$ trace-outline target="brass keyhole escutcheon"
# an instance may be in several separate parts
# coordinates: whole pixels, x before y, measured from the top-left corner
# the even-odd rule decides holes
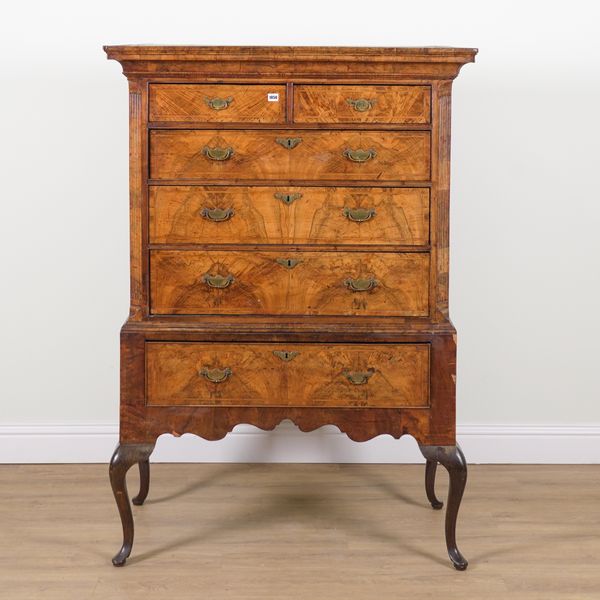
[[[298,351],[290,351],[274,350],[273,353],[275,356],[286,362],[293,360],[296,356],[300,355]]]
[[[275,198],[283,202],[284,204],[289,205],[298,199],[302,198],[303,194],[301,193],[285,193],[277,192],[273,194]]]
[[[302,260],[290,258],[277,258],[276,261],[279,265],[289,269],[292,269],[298,265],[301,261]]]
[[[290,150],[294,148],[300,143],[302,142],[302,138],[276,138],[276,142],[285,148]]]

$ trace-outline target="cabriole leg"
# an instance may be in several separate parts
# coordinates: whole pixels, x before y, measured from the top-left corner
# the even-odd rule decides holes
[[[142,478],[140,493],[135,500],[141,499],[140,505],[147,495],[149,481],[148,476],[144,477],[143,470],[147,467],[142,467],[141,463],[148,463],[149,457],[154,448],[154,444],[120,444],[116,449],[112,457],[109,470],[110,481],[121,519],[123,530],[123,543],[121,549],[112,559],[113,565],[118,566],[123,566],[130,555],[133,543],[134,533],[133,517],[126,486],[126,473],[136,463],[140,463],[140,474]],[[145,475],[150,475],[148,469]]]
[[[443,507],[443,502],[437,499],[435,492],[435,480],[437,468],[437,461],[431,460],[426,460],[425,479],[425,488],[427,497],[433,509],[438,510]]]
[[[150,473],[150,464],[148,459],[139,462],[140,488],[138,495],[131,500],[134,505],[142,505],[147,497],[149,491]]]
[[[426,483],[428,498],[432,501],[430,494],[433,490],[433,481],[435,477],[435,468],[431,468],[429,464],[431,462],[435,464],[439,463],[447,469],[450,480],[447,503],[445,523],[445,529],[446,543],[450,559],[457,570],[465,570],[469,563],[458,550],[456,542],[456,522],[467,479],[467,465],[460,447],[456,446],[420,446],[421,451],[427,461],[426,473],[429,468],[429,481],[426,474]]]

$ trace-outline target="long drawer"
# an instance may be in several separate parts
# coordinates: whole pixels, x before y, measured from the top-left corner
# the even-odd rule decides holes
[[[424,181],[430,179],[430,132],[340,131],[280,130],[276,131],[200,130],[152,130],[150,134],[150,178],[155,179],[263,180]]]
[[[155,314],[247,314],[424,316],[428,315],[429,253],[356,252],[312,251],[266,252],[175,250],[153,250],[150,257],[151,312]]]
[[[161,244],[227,243],[256,244],[324,244],[353,245],[381,244],[422,246],[429,243],[429,190],[424,188],[265,187],[231,186],[151,186],[149,196],[150,218],[150,242]]]
[[[429,403],[429,344],[376,345],[260,344],[221,344],[148,342],[146,346],[147,392],[147,405],[159,406],[189,405],[200,406],[230,405],[249,406],[373,407],[395,408],[406,407],[426,407]]]

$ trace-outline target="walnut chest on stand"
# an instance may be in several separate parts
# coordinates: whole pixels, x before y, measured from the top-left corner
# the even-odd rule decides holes
[[[450,559],[458,570],[468,567],[455,542],[456,519],[467,477],[466,463],[455,437],[455,331],[448,314],[449,187],[451,86],[462,65],[473,61],[477,50],[446,48],[217,47],[106,46],[107,56],[120,62],[129,83],[130,139],[131,311],[121,331],[120,441],[110,464],[110,479],[123,525],[124,543],[112,563],[123,566],[133,545],[133,517],[124,479],[129,468],[138,463],[142,487],[132,503],[143,504],[149,489],[149,458],[158,435],[192,433],[209,440],[221,439],[240,422],[271,430],[286,418],[306,432],[331,423],[357,442],[382,434],[413,435],[426,459],[426,491],[433,508],[442,508],[434,493],[435,468],[441,463],[450,473],[445,532]]]

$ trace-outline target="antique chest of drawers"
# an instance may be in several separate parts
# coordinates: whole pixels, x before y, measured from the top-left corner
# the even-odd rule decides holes
[[[455,541],[456,518],[466,481],[466,463],[455,438],[455,332],[448,315],[448,235],[451,84],[463,64],[474,61],[476,50],[447,48],[209,47],[106,46],[107,56],[120,62],[129,82],[130,136],[131,311],[121,333],[121,385],[120,442],[110,464],[110,478],[123,525],[124,543],[112,563],[123,566],[133,547],[133,519],[124,479],[129,468],[138,463],[142,487],[132,503],[142,504],[149,490],[149,456],[160,433],[193,433],[211,440],[222,438],[239,422],[269,429],[289,418],[304,432],[332,423],[357,442],[382,434],[414,436],[426,459],[425,490],[434,509],[442,506],[433,492],[437,464],[449,469],[450,484],[446,516],[446,540],[450,558],[458,570],[468,566]]]

